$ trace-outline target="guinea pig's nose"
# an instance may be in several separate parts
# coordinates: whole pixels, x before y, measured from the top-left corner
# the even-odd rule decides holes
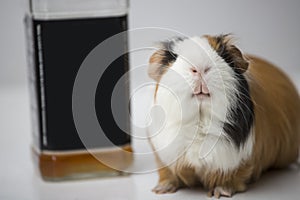
[[[204,81],[201,81],[201,92],[204,94],[209,94],[209,91],[207,85]]]
[[[209,94],[209,91],[206,83],[202,80],[200,80],[196,86],[193,91],[194,94]]]
[[[196,95],[201,93],[202,87],[201,83],[199,84],[197,84],[195,88],[193,90],[193,94],[195,94]]]

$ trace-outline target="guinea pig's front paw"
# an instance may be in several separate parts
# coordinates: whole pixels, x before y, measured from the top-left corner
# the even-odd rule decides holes
[[[176,192],[178,188],[178,184],[175,183],[168,180],[167,180],[160,182],[151,190],[157,194],[172,193]]]
[[[215,187],[215,188],[210,190],[208,193],[208,197],[213,197],[214,195],[214,197],[219,199],[222,196],[227,197],[231,197],[234,193],[234,191],[230,188],[218,186],[219,187]]]

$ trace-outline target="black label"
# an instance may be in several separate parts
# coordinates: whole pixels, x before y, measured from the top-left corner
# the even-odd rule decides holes
[[[34,49],[33,53],[35,64],[34,68],[36,79],[35,79],[37,98],[39,131],[40,133],[40,148],[43,150],[72,150],[85,148],[79,137],[75,127],[72,112],[72,94],[74,82],[79,68],[86,57],[96,46],[109,37],[121,32],[127,30],[127,16],[119,17],[72,20],[54,20],[50,21],[40,20],[33,20],[32,26],[33,32]],[[127,55],[123,55],[113,62],[107,69],[101,78],[97,88],[95,102],[96,112],[99,122],[107,137],[116,145],[122,145],[130,142],[130,137],[118,127],[113,118],[110,104],[112,91],[116,83],[123,74],[128,71],[128,60]],[[127,79],[124,83],[124,99],[120,99],[120,103],[127,102],[129,92]],[[127,113],[128,104],[121,107],[120,113]],[[120,48],[127,48],[127,40],[123,43],[120,43]],[[129,119],[125,116],[123,122],[129,126]],[[88,146],[91,148],[104,147],[106,144],[98,146]]]

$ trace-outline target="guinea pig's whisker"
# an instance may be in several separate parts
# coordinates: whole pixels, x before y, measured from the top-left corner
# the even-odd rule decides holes
[[[248,104],[246,104],[239,99],[237,100],[242,104],[238,104],[239,108],[241,105],[245,106],[245,109],[246,107],[249,112],[250,114],[251,112],[251,116],[254,116],[251,111],[251,109],[246,105]],[[242,108],[241,110],[243,110]]]

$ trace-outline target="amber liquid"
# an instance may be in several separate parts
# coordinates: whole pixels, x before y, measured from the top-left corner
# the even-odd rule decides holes
[[[98,177],[109,176],[127,175],[126,168],[130,167],[133,161],[132,150],[130,145],[126,145],[120,149],[106,150],[98,150],[91,153],[85,150],[70,153],[68,152],[51,152],[39,153],[33,149],[33,155],[37,166],[39,166],[39,170],[43,179],[51,181],[92,178]],[[100,158],[104,157],[105,163],[101,162]],[[107,165],[108,162],[110,166]]]

